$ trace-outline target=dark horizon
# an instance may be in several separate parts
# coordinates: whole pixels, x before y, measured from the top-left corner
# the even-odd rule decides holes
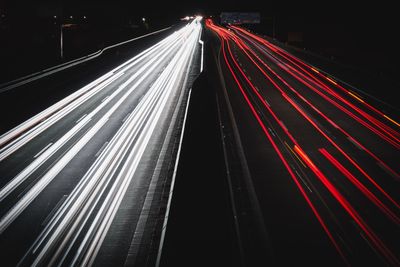
[[[0,13],[3,19],[15,19],[15,23],[23,23],[37,19],[44,19],[62,15],[66,20],[70,16],[86,16],[90,19],[104,19],[119,20],[129,18],[138,18],[145,17],[166,23],[172,23],[187,15],[197,14],[218,16],[223,11],[260,12],[262,21],[268,21],[275,17],[287,30],[303,31],[314,30],[324,38],[329,38],[331,33],[331,40],[338,38],[345,38],[350,47],[356,45],[363,47],[388,47],[390,51],[396,37],[397,24],[396,9],[389,4],[382,2],[378,5],[365,2],[361,4],[345,1],[337,1],[333,3],[286,1],[256,1],[252,0],[240,2],[224,1],[199,1],[194,3],[180,0],[155,2],[145,1],[138,2],[132,1],[112,1],[108,0],[96,1],[49,1],[45,0],[35,1],[19,0],[15,1],[3,1],[0,5]],[[277,31],[281,28],[277,24]],[[330,32],[333,28],[336,32]]]
[[[396,24],[395,8],[391,8],[389,4],[381,3],[380,5],[351,3],[343,1],[337,1],[329,5],[316,2],[270,1],[256,1],[252,0],[236,3],[229,1],[206,1],[190,2],[178,0],[157,3],[146,1],[139,2],[129,1],[87,1],[83,3],[79,1],[37,1],[33,2],[21,0],[19,1],[6,1],[0,4],[1,20],[5,21],[17,28],[13,33],[17,35],[25,31],[32,31],[26,25],[33,25],[33,32],[40,35],[43,30],[34,26],[35,21],[53,22],[56,15],[58,21],[62,15],[66,22],[82,21],[84,16],[92,29],[97,31],[112,24],[116,27],[125,27],[128,23],[139,24],[142,18],[146,18],[146,23],[153,29],[178,23],[179,19],[187,15],[201,14],[201,15],[218,17],[221,12],[228,11],[259,12],[261,16],[261,25],[250,25],[250,27],[262,34],[272,36],[273,19],[275,21],[276,36],[279,41],[288,42],[288,33],[300,33],[303,41],[293,45],[309,50],[351,66],[369,69],[373,75],[382,75],[391,79],[394,83],[399,84],[396,80],[397,60],[400,54],[396,48]]]

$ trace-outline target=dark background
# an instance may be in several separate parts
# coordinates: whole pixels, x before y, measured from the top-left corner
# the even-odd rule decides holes
[[[317,2],[295,1],[245,0],[239,1],[229,0],[196,0],[146,1],[90,0],[86,1],[32,0],[0,0],[0,83],[94,52],[106,46],[178,23],[181,17],[194,14],[211,15],[217,19],[221,11],[261,12],[261,23],[257,25],[246,25],[256,31],[272,36],[274,19],[277,40],[320,54],[335,61],[363,69],[397,83],[399,51],[398,47],[399,21],[398,10],[394,5],[381,1],[368,2],[346,1],[321,1]],[[59,97],[47,87],[41,95],[31,91],[31,96],[24,99],[29,105],[24,106],[29,112],[20,116],[28,118],[44,108],[30,99],[48,97],[49,101],[67,94],[65,81],[60,79],[64,91],[59,90]],[[194,199],[197,195],[189,190],[182,190],[186,185],[181,184],[179,193],[174,193],[174,201],[183,206],[184,213],[181,217],[171,213],[173,221],[188,217],[186,211],[189,202],[186,195],[189,191]],[[220,181],[218,191],[215,183],[213,195],[218,197],[217,201],[211,202],[217,198],[209,198],[210,204],[218,214],[223,214],[219,210],[227,211],[227,207],[214,204],[228,205],[221,200],[227,196],[219,194],[227,187]],[[210,235],[230,243],[229,228],[217,235],[210,231],[204,237],[203,243],[197,243],[198,247],[208,242]],[[64,58],[60,59],[59,38],[61,24],[68,25],[64,29]],[[202,111],[214,112],[210,109],[204,109],[204,104],[213,100],[206,95],[204,99],[197,100]],[[210,116],[201,116],[209,127],[215,121]],[[302,37],[295,42],[289,38],[293,34]],[[204,154],[198,154],[198,159],[191,161],[200,163]],[[229,251],[230,247],[221,245],[219,252],[222,256],[221,248]],[[177,232],[184,229],[175,221]],[[217,249],[220,243],[214,242],[211,246]],[[204,132],[197,131],[202,134],[202,140],[211,140],[204,137]],[[219,149],[213,140],[212,145],[215,150]],[[196,119],[195,125],[204,126]],[[214,132],[207,132],[215,139]],[[216,217],[204,216],[203,220]],[[90,69],[82,65],[89,74]],[[9,101],[5,96],[1,102]],[[211,127],[205,128],[211,131],[216,130]],[[190,210],[197,212],[193,205]],[[9,120],[16,123],[15,117]],[[172,238],[181,238],[179,234]],[[197,219],[198,224],[204,222]],[[211,229],[204,226],[203,230]],[[203,146],[204,151],[209,147]],[[21,105],[19,98],[15,97]],[[217,221],[222,224],[222,220]]]
[[[279,40],[317,53],[342,63],[364,69],[397,82],[399,52],[398,48],[399,18],[394,3],[379,1],[264,1],[249,0],[237,1],[198,0],[144,1],[101,0],[95,1],[50,1],[40,0],[34,1],[14,0],[0,2],[0,64],[1,68],[0,83],[61,62],[59,43],[60,24],[68,25],[64,29],[64,61],[72,59],[95,51],[105,46],[177,23],[182,16],[197,14],[218,16],[221,11],[252,11],[261,13],[261,24],[249,26],[258,32],[272,36],[273,20],[275,20],[275,36]],[[290,36],[300,36],[300,39],[293,41]],[[147,19],[144,23],[141,18]]]

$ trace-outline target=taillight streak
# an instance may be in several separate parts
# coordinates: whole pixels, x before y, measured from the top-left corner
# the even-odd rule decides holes
[[[311,160],[300,147],[284,126],[279,119],[265,103],[260,95],[254,86],[237,63],[230,49],[229,40],[227,40],[227,45],[230,57],[241,74],[263,104],[272,115],[284,131],[294,143],[294,150],[338,202],[366,235],[371,242],[374,248],[386,258],[391,264],[396,265],[400,264],[395,255],[391,252],[377,235],[372,231],[368,225],[342,194],[337,189]],[[273,139],[269,133],[242,86],[241,85],[227,58],[224,44],[221,44],[225,62],[243,96],[260,126],[280,158],[304,197],[341,256],[345,259],[344,255],[324,222],[305,192],[303,188]],[[353,160],[324,132],[318,126],[285,92],[268,76],[248,54],[243,47],[247,46],[239,39],[235,38],[231,38],[246,54],[281,93],[284,98],[299,112],[329,141],[365,176],[369,179],[372,184],[376,187],[399,209],[399,205]],[[320,149],[320,152],[324,154],[333,165],[341,171],[343,175],[347,178],[390,218],[398,224],[399,218],[389,209],[370,191],[334,158],[330,157],[325,149]],[[347,133],[335,124],[328,118],[324,116],[331,124],[347,135]],[[319,110],[312,106],[319,114],[323,115]],[[311,104],[302,97],[301,97],[306,103]]]
[[[319,149],[320,153],[325,156],[325,158],[329,160],[329,162],[337,168],[350,182],[354,185],[372,202],[387,216],[394,222],[399,225],[400,225],[400,219],[383,203],[370,191],[348,170],[335,158],[326,150],[326,149],[323,148]]]
[[[329,238],[337,251],[347,265],[349,265],[345,256],[342,250],[334,238],[332,234],[311,200],[308,196],[301,184],[286,160],[264,124],[258,114],[248,97],[240,83],[237,77],[233,71],[227,58],[224,43],[222,41],[221,48],[223,52],[224,59],[232,76],[247,104],[251,110],[253,115],[256,119],[262,130],[266,136],[281,160],[289,174],[309,206],[316,217],[318,221]],[[209,28],[214,29],[214,26]],[[218,31],[215,32],[219,33]]]
[[[390,138],[379,131],[345,108],[324,94],[319,90],[292,72],[288,69],[283,67],[282,65],[278,64],[279,66],[302,83],[311,89],[326,100],[331,103],[358,122],[397,148],[400,148],[400,145]],[[262,60],[255,54],[256,53],[241,41],[239,45],[243,51],[269,80],[275,85],[278,89],[279,87],[259,66],[244,49],[245,48],[251,52],[261,63],[265,66],[276,76],[286,85],[300,97],[304,100],[304,98],[296,91],[285,81],[275,72]],[[395,139],[398,140],[397,138],[392,136],[391,134],[386,132],[389,135]]]
[[[342,128],[340,127],[318,109],[310,102],[306,99],[269,66],[261,59],[255,53],[252,49],[245,44],[242,42],[237,44],[247,56],[257,67],[264,76],[282,93],[285,91],[275,82],[272,79],[255,61],[247,52],[246,49],[256,58],[276,77],[286,86],[301,99],[335,128],[336,128],[340,131],[346,136],[352,139],[353,142],[355,143],[367,153],[372,157],[380,164],[386,168],[393,176],[399,179],[400,175],[374,154],[358,141]]]
[[[367,122],[361,119],[361,118],[354,114],[344,107],[321,92],[321,91],[311,85],[289,70],[285,70],[299,81],[311,89],[326,100],[355,120],[374,133],[398,149],[400,149],[399,139],[398,139],[389,133],[385,131],[386,135],[378,130],[373,127]],[[391,137],[396,140],[393,140],[387,136],[388,135]]]
[[[313,120],[307,116],[301,108],[295,103],[285,94],[283,96],[291,103],[293,107],[295,107],[298,111],[298,112],[302,114],[304,118],[308,121],[327,139],[344,157],[363,174],[370,182],[372,184],[391,202],[399,209],[400,209],[400,205],[378,184],[377,184],[375,180],[358,165],[345,151],[330,138],[327,134],[323,132]]]
[[[268,42],[268,41],[248,32],[238,27],[233,26],[231,27],[251,37],[283,57],[291,63],[300,69],[304,72],[315,82],[326,90],[331,94],[336,97],[354,109],[367,119],[370,120],[380,128],[385,128],[384,131],[388,131],[395,135],[400,136],[400,133],[392,128],[356,107],[345,99],[340,96],[336,93],[329,87],[318,79],[316,75],[306,70],[311,69],[321,77],[333,84],[338,88],[347,94],[352,92],[345,88],[329,77],[322,74],[311,66],[307,64],[288,53],[284,50]],[[400,124],[395,121],[382,112],[375,108],[371,105],[365,101],[359,98],[352,96],[356,99],[361,103],[371,110],[397,126],[400,126]],[[285,64],[289,67],[304,77],[304,75],[289,65]],[[305,69],[292,60],[294,60],[298,62],[307,68]],[[395,140],[399,141],[398,139]]]
[[[265,72],[243,48],[241,44],[237,44],[242,48],[243,51],[248,57],[257,67],[270,82],[281,92],[283,97],[308,121],[310,122],[313,127],[317,129],[317,130],[323,136],[351,162],[370,182],[377,189],[391,202],[400,210],[400,205],[364,170],[337,144],[298,106],[295,102],[293,102],[279,85]],[[247,77],[241,69],[234,58],[230,50],[229,43],[228,45],[228,50],[233,61],[247,82],[261,101],[265,108],[271,113],[274,118],[289,137],[293,142],[293,143],[297,144],[297,142],[293,136],[288,132],[287,128],[282,126],[282,122],[281,121],[272,110],[263,100],[263,99],[252,83]],[[396,176],[398,177],[399,175],[376,156],[353,138],[351,137],[362,148],[370,155],[380,163],[384,166]],[[328,118],[315,108],[319,114],[323,115],[331,124],[340,130],[341,128],[335,124]],[[308,101],[303,98],[294,88],[290,86],[290,89],[302,98],[307,104],[312,105]],[[273,71],[269,66],[262,62],[269,70]],[[350,137],[344,130],[343,131],[346,135]],[[274,71],[273,73],[279,77]],[[281,77],[279,78],[283,81]]]
[[[329,191],[341,205],[345,210],[372,242],[374,246],[391,264],[396,266],[400,265],[400,263],[394,254],[389,250],[378,236],[374,233],[357,212],[347,200],[336,188],[319,169],[311,160],[302,149],[295,145],[294,149],[308,166],[325,186]]]

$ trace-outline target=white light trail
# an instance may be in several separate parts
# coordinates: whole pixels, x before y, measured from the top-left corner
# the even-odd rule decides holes
[[[147,49],[131,59],[100,77],[94,81],[65,98],[23,123],[0,136],[0,147],[5,146],[0,149],[0,161],[1,161],[38,135],[55,123],[67,115],[103,89],[124,74],[124,72],[134,67],[143,61],[155,56],[153,53],[163,47],[164,48],[170,46],[174,40],[175,36],[171,35],[155,45]]]
[[[114,112],[121,107],[126,99],[131,96],[133,91],[149,80],[157,67],[165,66],[160,76],[153,75],[155,80],[136,106],[122,121],[122,125],[110,140],[106,142],[96,154],[96,158],[94,162],[50,220],[27,254],[35,257],[32,266],[62,264],[71,252],[72,247],[76,247],[77,238],[81,235],[84,228],[86,232],[79,244],[77,251],[72,256],[69,266],[81,265],[88,266],[92,265],[118,209],[142,159],[151,137],[157,130],[162,114],[168,110],[168,104],[183,88],[183,81],[188,74],[191,60],[198,45],[201,31],[200,16],[193,21],[155,46],[141,59],[142,64],[134,74],[114,90],[105,98],[99,98],[99,104],[91,111],[82,113],[71,129],[52,144],[39,153],[37,158],[0,190],[0,202],[18,187],[58,150],[65,147],[69,140],[73,137],[78,139],[52,166],[19,200],[0,220],[0,235],[12,223],[63,169],[107,123]],[[127,74],[133,66],[137,66],[137,60],[133,63],[125,63],[125,68],[118,67],[116,73],[105,75],[98,84],[94,82],[80,93],[61,101],[36,117],[19,126],[0,138],[5,143],[14,138],[0,153],[7,157],[56,122],[69,114],[102,90]],[[106,109],[104,116],[98,114]],[[46,117],[45,121],[36,123]],[[20,131],[27,131],[21,135]],[[15,145],[15,150],[11,149]]]
[[[200,68],[200,72],[203,72],[203,66],[204,50],[204,43],[201,39],[199,42],[201,45],[201,61]]]
[[[142,67],[107,98],[98,105],[90,114],[86,116],[68,132],[56,142],[55,142],[53,146],[39,157],[37,158],[0,190],[0,202],[14,190],[55,153],[65,145],[73,137],[99,112],[116,97],[134,80],[139,77],[139,78],[124,96],[124,99],[143,82],[164,59],[168,55],[168,51],[170,51],[178,44],[176,43],[159,51]],[[0,234],[2,231],[2,221],[0,221]],[[115,110],[116,108],[111,110]]]

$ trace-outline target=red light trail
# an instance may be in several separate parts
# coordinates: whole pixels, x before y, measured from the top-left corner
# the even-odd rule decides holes
[[[217,33],[221,42],[221,51],[228,70],[250,110],[264,134],[273,147],[286,169],[323,229],[346,264],[349,264],[346,251],[335,237],[325,219],[317,209],[312,198],[308,195],[288,157],[268,130],[264,120],[260,115],[266,110],[287,138],[291,146],[284,142],[308,171],[312,173],[362,231],[375,251],[385,258],[390,265],[400,265],[399,261],[396,256],[379,235],[371,227],[360,213],[340,191],[319,166],[321,160],[315,161],[310,158],[299,143],[304,143],[287,128],[280,117],[262,95],[259,89],[238,62],[237,55],[232,53],[231,44],[239,50],[259,72],[280,93],[281,99],[290,105],[292,112],[297,112],[314,130],[323,139],[337,151],[348,163],[341,163],[339,158],[334,157],[326,148],[316,147],[315,150],[320,152],[324,159],[338,170],[340,174],[387,217],[396,226],[400,225],[399,213],[400,207],[398,201],[394,198],[369,174],[369,170],[364,169],[354,156],[345,151],[349,148],[340,144],[317,120],[321,119],[328,123],[351,142],[383,168],[395,179],[400,178],[397,170],[392,168],[377,155],[365,146],[360,139],[353,136],[331,117],[327,115],[313,104],[311,100],[297,90],[282,76],[277,73],[256,51],[276,62],[279,68],[336,108],[393,146],[397,153],[400,148],[400,132],[395,128],[400,125],[388,116],[353,92],[346,89],[327,75],[307,64],[266,40],[239,27],[233,26],[228,30],[215,24],[210,20],[206,20],[207,27]],[[291,94],[303,101],[315,114],[310,116],[293,98]],[[351,102],[351,98],[362,104],[369,112],[365,111]],[[345,167],[346,164],[352,166],[352,170]],[[345,94],[343,97],[336,89]],[[364,178],[358,179],[359,174]],[[278,81],[282,83],[283,87],[279,85]],[[255,46],[257,51],[250,47]],[[289,89],[290,95],[285,91]],[[387,180],[382,180],[385,185]]]

